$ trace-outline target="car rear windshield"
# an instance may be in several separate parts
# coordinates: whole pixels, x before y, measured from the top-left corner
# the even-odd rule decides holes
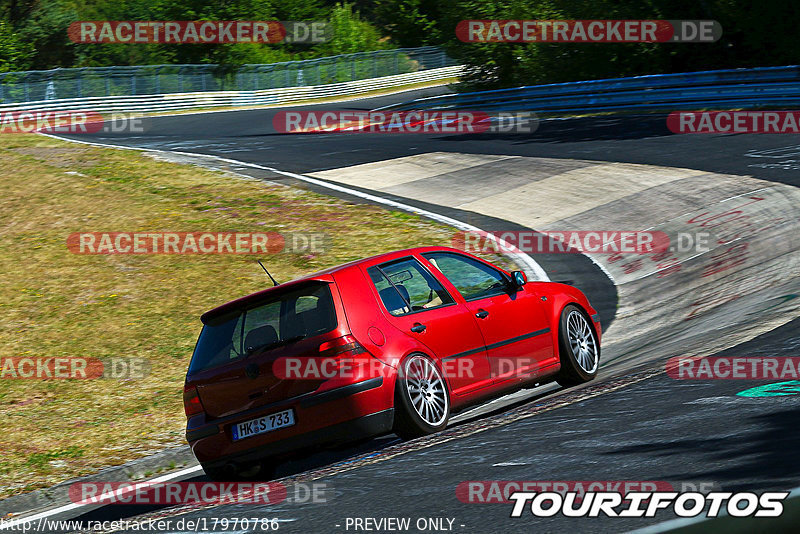
[[[314,284],[277,295],[267,300],[260,301],[244,308],[207,321],[202,330],[189,366],[189,374],[215,367],[260,351],[266,350],[331,331],[337,327],[337,320],[330,290],[327,284]]]

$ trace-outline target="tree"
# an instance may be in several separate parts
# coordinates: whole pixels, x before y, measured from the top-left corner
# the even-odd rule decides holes
[[[28,69],[33,55],[33,47],[28,43],[22,41],[18,35],[12,31],[10,24],[0,19],[0,72],[5,72],[23,70]]]
[[[346,3],[337,4],[331,9],[329,21],[331,26],[330,41],[319,46],[320,51],[324,52],[324,55],[334,55],[391,48],[374,25],[362,19],[358,11],[353,11],[353,4]]]

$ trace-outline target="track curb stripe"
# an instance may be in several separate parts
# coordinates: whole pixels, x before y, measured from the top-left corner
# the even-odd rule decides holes
[[[192,157],[207,158],[231,164],[253,168],[270,172],[298,180],[376,203],[381,204],[419,215],[432,220],[452,226],[460,230],[474,232],[482,232],[482,229],[464,222],[433,212],[339,185],[323,180],[295,173],[247,162],[211,155],[189,152],[160,150],[136,147],[129,147],[83,141],[60,137],[49,134],[39,133],[45,136],[64,141],[103,147],[130,150],[167,155],[174,154]],[[551,281],[542,267],[529,255],[517,249],[510,243],[500,240],[502,245],[511,252],[507,254],[513,258],[518,258],[535,276],[540,281]]]

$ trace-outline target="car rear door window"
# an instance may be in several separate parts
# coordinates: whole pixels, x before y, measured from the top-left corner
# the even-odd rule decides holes
[[[498,270],[472,258],[458,254],[442,252],[424,253],[423,256],[446,277],[466,300],[476,300],[500,294],[506,291],[508,282],[506,277]]]
[[[338,323],[330,289],[327,284],[313,284],[286,292],[221,317],[209,320],[204,326],[194,352],[189,369],[190,373],[217,366],[253,353],[306,337],[310,337],[333,330]]]
[[[455,303],[452,298],[435,278],[414,258],[407,258],[378,266],[370,267],[367,271],[378,292],[384,306],[390,314],[397,316],[447,305]]]

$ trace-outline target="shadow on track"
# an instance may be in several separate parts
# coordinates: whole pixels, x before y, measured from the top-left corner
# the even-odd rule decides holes
[[[383,450],[403,441],[393,434],[319,451],[301,459],[287,461],[278,465],[274,479],[292,477],[306,472],[326,467],[339,466],[371,456],[377,456]],[[73,520],[93,521],[112,521],[129,518],[171,508],[175,505],[159,504],[108,504],[74,517]],[[535,402],[563,388],[537,393],[530,389],[531,394],[515,398],[507,403],[499,403],[498,407],[478,410],[482,405],[475,406],[460,414],[457,422],[448,425],[448,430],[481,418],[491,417],[514,409],[528,403]],[[211,481],[204,473],[184,480],[180,482],[206,482]],[[145,492],[142,498],[148,498],[153,492]],[[471,415],[473,409],[475,414]]]

